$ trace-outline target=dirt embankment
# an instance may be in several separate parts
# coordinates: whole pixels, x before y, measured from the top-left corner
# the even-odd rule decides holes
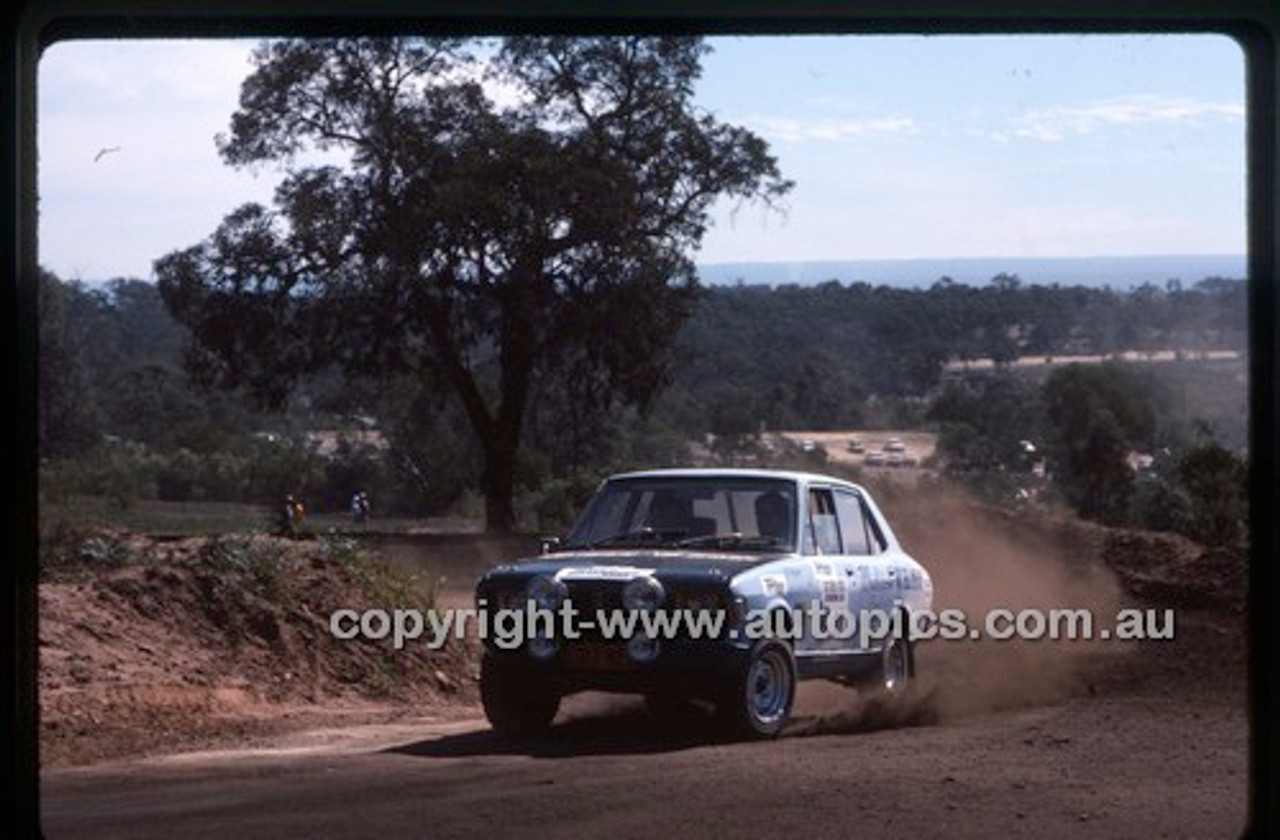
[[[415,581],[388,574],[349,544],[257,537],[159,542],[120,533],[99,533],[86,538],[85,550],[117,558],[116,568],[70,574],[71,580],[42,583],[39,594],[40,736],[43,765],[74,764],[127,755],[177,750],[337,720],[375,720],[468,707],[474,702],[473,653],[460,641],[438,649],[416,644],[395,652],[389,643],[335,639],[329,630],[329,614],[338,609],[426,607],[431,583],[418,588]]]
[[[394,552],[384,559],[401,572],[424,569],[427,579],[407,584],[401,575],[383,575],[350,544],[254,537],[157,542],[126,534],[98,534],[93,551],[120,561],[98,571],[40,585],[40,684],[42,764],[56,766],[265,738],[290,729],[432,716],[443,719],[476,716],[475,641],[455,642],[439,650],[417,643],[395,651],[389,641],[337,641],[329,631],[329,615],[338,608],[423,606],[422,598],[444,593],[446,606],[466,588],[458,582],[476,573],[465,552]],[[962,641],[924,644],[919,652],[923,703],[878,723],[874,707],[851,710],[849,692],[822,684],[805,684],[797,710],[814,733],[913,723],[1028,706],[1172,675],[1182,691],[1195,688],[1181,676],[1223,672],[1233,684],[1243,684],[1242,644],[1223,646],[1224,638],[1241,639],[1248,556],[1241,548],[1208,550],[1176,536],[1109,529],[1065,519],[992,510],[951,494],[907,494],[883,500],[905,546],[933,572],[937,608],[960,608],[972,619],[991,609],[1088,608],[1104,623],[1122,607],[1140,606],[1179,612],[1176,643]],[[432,591],[447,576],[450,592]],[[451,558],[466,567],[451,571]]]

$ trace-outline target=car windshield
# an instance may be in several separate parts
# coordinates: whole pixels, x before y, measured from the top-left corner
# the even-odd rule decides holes
[[[796,492],[794,483],[781,478],[715,477],[646,477],[609,480],[596,495],[568,539],[568,547],[588,548],[651,546],[764,551],[795,550]]]

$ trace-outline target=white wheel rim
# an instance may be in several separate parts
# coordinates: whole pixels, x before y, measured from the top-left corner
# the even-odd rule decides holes
[[[763,724],[773,724],[781,720],[786,713],[789,705],[791,676],[783,656],[775,651],[768,651],[752,663],[748,676],[747,689],[749,707],[753,717]]]
[[[888,691],[893,692],[901,690],[907,682],[908,672],[905,646],[899,640],[891,640],[885,650],[884,657],[883,680],[883,687]]]

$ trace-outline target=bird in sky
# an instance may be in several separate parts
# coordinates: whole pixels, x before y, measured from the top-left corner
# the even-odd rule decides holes
[[[108,154],[120,151],[121,147],[117,146],[112,147],[105,147],[98,151],[94,158],[94,162],[96,163]]]

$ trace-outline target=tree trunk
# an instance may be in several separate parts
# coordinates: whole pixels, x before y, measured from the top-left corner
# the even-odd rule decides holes
[[[448,310],[438,310],[430,322],[445,371],[463,406],[471,426],[481,445],[484,459],[481,487],[485,500],[485,528],[488,533],[504,535],[512,533],[515,527],[514,490],[516,461],[532,363],[526,354],[511,353],[511,329],[505,330],[500,390],[501,402],[495,415],[471,372],[463,362],[448,334]]]
[[[515,530],[514,490],[516,466],[535,355],[533,326],[529,320],[529,312],[538,310],[536,302],[529,299],[530,291],[539,279],[534,268],[515,271],[517,277],[499,296],[504,316],[501,344],[500,402],[492,422],[488,424],[489,433],[483,444],[485,460],[483,486],[486,503],[486,531],[493,534],[510,534]],[[539,251],[535,248],[528,261],[530,266],[540,266]]]
[[[513,533],[515,528],[514,487],[516,447],[504,441],[487,441],[484,450],[485,465],[482,482],[485,501],[486,533],[504,535]]]

